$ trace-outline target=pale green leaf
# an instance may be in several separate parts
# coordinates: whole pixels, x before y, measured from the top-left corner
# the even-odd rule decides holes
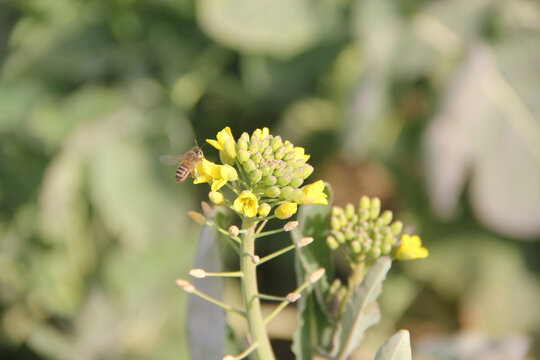
[[[375,360],[411,360],[412,358],[410,343],[410,333],[406,330],[400,330],[395,334],[383,343],[384,344],[380,347],[375,356]]]

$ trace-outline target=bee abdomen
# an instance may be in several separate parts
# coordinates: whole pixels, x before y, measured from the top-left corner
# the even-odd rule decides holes
[[[177,182],[181,182],[189,175],[190,171],[190,169],[188,165],[184,164],[180,164],[177,169],[175,174],[176,180]]]

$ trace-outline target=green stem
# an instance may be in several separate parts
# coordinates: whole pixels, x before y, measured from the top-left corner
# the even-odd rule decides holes
[[[244,275],[241,279],[242,291],[244,301],[246,309],[249,331],[253,342],[259,344],[255,350],[258,360],[275,360],[269,338],[267,334],[264,321],[262,316],[260,300],[258,296],[257,273],[257,266],[253,263],[252,258],[255,252],[255,227],[258,222],[254,219],[244,218],[242,228],[247,231],[242,235],[241,250],[241,262],[240,267]]]
[[[257,264],[257,266],[262,264],[280,255],[297,247],[297,245],[296,244],[292,244],[288,246],[266,256],[260,259],[260,260]]]

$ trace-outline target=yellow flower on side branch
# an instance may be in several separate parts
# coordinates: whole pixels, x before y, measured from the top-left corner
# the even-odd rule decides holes
[[[256,196],[252,192],[248,190],[244,190],[235,200],[233,204],[234,210],[247,216],[248,217],[254,217],[257,215],[258,207],[258,201]]]
[[[324,192],[325,186],[323,180],[319,180],[311,184],[305,186],[301,188],[303,195],[299,202],[300,205],[307,204],[323,204],[328,205],[327,196]]]
[[[421,241],[420,236],[416,235],[403,234],[401,237],[401,242],[397,250],[396,255],[397,260],[409,260],[423,258],[427,257],[429,253],[427,248],[423,247]]]
[[[211,190],[215,192],[225,185],[229,181],[235,181],[238,179],[238,175],[236,171],[232,166],[228,165],[219,165],[205,159],[204,159],[195,167],[195,175],[194,184],[212,182],[211,186]]]
[[[235,160],[237,152],[236,151],[236,143],[231,131],[230,127],[226,127],[216,135],[217,140],[211,139],[205,139],[208,143],[217,149],[220,150],[220,154],[224,155],[229,160]]]

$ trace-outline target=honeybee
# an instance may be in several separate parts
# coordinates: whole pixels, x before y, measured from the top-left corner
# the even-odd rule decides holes
[[[197,165],[204,159],[204,154],[201,148],[195,146],[184,155],[164,155],[160,157],[160,161],[165,164],[170,165],[174,165],[178,164],[176,171],[175,176],[177,182],[181,182],[185,180],[189,175],[194,176],[194,170]]]

